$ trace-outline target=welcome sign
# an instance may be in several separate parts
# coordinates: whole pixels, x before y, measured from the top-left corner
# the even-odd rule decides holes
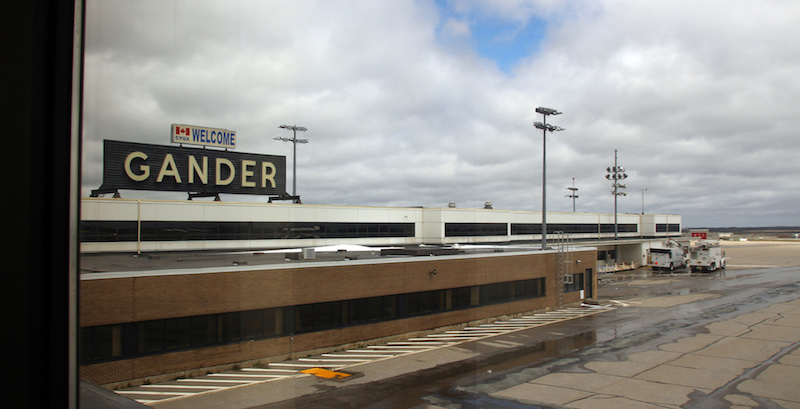
[[[230,149],[236,148],[236,131],[221,129],[178,124],[171,124],[171,142],[176,143],[197,145]]]

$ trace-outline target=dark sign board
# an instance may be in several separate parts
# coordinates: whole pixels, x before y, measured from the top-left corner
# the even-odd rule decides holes
[[[156,145],[108,140],[104,140],[103,177],[103,184],[98,191],[113,191],[117,189],[245,194],[286,196],[286,156],[264,155],[216,150]]]

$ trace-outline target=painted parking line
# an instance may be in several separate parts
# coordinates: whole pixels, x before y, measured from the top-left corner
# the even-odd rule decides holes
[[[381,349],[376,349],[376,352],[381,352],[381,351],[389,353],[393,355],[394,356],[401,354],[416,352],[415,350],[409,350],[408,348],[404,349],[397,349],[402,347],[382,347],[378,346],[373,348],[379,348]]]
[[[274,373],[278,374],[281,373],[295,373],[295,371],[282,369],[260,368],[242,368],[241,371],[250,372],[248,371],[259,372]]]
[[[310,368],[317,367],[318,365],[311,364],[289,363],[271,363],[268,365],[272,366],[283,367],[287,368],[291,367]]]
[[[364,352],[359,350],[359,353],[327,353],[322,354],[321,356],[326,357],[345,357],[362,358],[360,357],[367,358],[373,358],[380,357],[379,355],[371,354],[361,354],[360,352]]]
[[[171,388],[182,389],[203,389],[207,390],[216,389],[212,386],[188,385],[164,384],[160,384],[154,385],[150,385],[142,385],[139,387],[146,388],[160,388],[167,389]]]
[[[371,359],[358,359],[336,358],[299,358],[298,361],[305,362],[321,362],[326,363],[343,362],[347,363],[368,362],[373,360]]]

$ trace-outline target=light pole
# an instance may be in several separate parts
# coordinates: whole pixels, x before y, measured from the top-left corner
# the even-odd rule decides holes
[[[647,188],[643,188],[644,189],[641,189],[642,198],[641,196],[642,203],[642,210],[641,214],[644,215],[644,192],[647,191]]]
[[[575,199],[579,197],[577,194],[578,188],[575,187],[575,178],[572,178],[573,183],[573,187],[567,187],[566,189],[570,190],[572,192],[564,197],[572,198],[573,206],[573,212],[577,211],[576,210],[575,203]]]
[[[543,180],[542,185],[542,246],[542,250],[546,250],[547,246],[546,241],[547,230],[546,217],[546,135],[548,131],[553,132],[564,130],[564,128],[547,124],[546,119],[548,115],[558,115],[562,113],[552,108],[537,107],[535,111],[543,115],[543,122],[534,122],[534,126],[543,131],[543,160],[542,164],[543,168],[542,176]]]
[[[297,143],[301,143],[303,144],[308,143],[308,139],[296,139],[296,131],[307,131],[307,128],[301,126],[291,125],[282,125],[278,127],[284,129],[289,129],[293,131],[293,138],[277,137],[273,138],[274,140],[278,140],[286,142],[293,142],[293,185],[292,196],[296,198],[297,197],[296,190],[296,151]]]
[[[614,190],[611,192],[614,196],[614,226],[615,240],[618,240],[618,222],[617,199],[618,196],[626,196],[627,193],[619,191],[619,189],[625,189],[627,186],[618,182],[625,179],[629,176],[625,172],[625,168],[617,165],[617,151],[615,148],[615,158],[614,167],[608,167],[607,170],[608,174],[606,176],[607,179],[613,181]]]

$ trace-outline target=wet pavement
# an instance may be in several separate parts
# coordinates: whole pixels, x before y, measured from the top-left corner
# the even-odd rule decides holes
[[[599,292],[602,301],[616,307],[607,312],[380,361],[349,366],[343,370],[354,376],[335,380],[306,376],[274,381],[151,405],[157,408],[397,408],[426,409],[455,408],[800,408],[800,275],[800,267],[751,268],[731,266],[723,275],[652,275],[646,270],[624,272],[609,278]]]

